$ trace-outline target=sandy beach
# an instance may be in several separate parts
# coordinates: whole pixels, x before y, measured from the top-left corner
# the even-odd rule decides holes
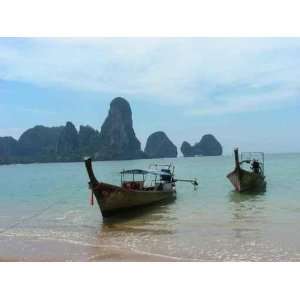
[[[94,247],[88,245],[84,246],[63,241],[22,239],[7,239],[5,240],[1,239],[0,244],[1,248],[0,253],[0,262],[82,262],[89,262],[87,261],[96,262],[143,262],[153,262],[180,261],[180,259],[160,255],[156,255],[144,253],[140,253],[126,249],[122,249],[115,247],[100,246]]]

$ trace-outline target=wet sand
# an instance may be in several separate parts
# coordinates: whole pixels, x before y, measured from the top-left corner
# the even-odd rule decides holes
[[[0,240],[0,262],[82,262],[132,262],[157,262],[178,261],[178,259],[169,257],[144,253],[139,253],[126,249],[122,249],[115,247],[99,246],[95,247],[72,244],[64,241],[50,240],[15,239],[8,238]]]

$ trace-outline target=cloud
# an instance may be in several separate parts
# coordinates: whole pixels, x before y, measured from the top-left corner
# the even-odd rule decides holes
[[[267,39],[207,38],[137,38],[69,39],[36,39],[0,39],[0,79],[22,81],[44,86],[57,86],[69,89],[93,91],[122,95],[140,100],[154,101],[161,104],[182,106],[187,114],[199,115],[222,114],[254,110],[279,108],[286,105],[292,105],[298,101],[300,81],[300,39],[294,38]]]

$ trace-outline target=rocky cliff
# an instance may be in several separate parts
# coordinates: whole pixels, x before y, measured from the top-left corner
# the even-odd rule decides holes
[[[164,132],[160,131],[159,131],[152,134],[148,137],[144,151],[148,158],[160,158],[177,157],[177,148],[171,141]]]
[[[194,150],[193,148],[188,142],[184,141],[181,146],[181,151],[185,157],[190,157],[196,155],[194,154]]]
[[[20,162],[41,162],[56,161],[56,153],[58,140],[60,135],[63,130],[64,126],[56,127],[47,127],[39,125],[25,131],[20,137],[18,141],[19,149],[19,156]]]
[[[64,127],[63,128],[59,136],[57,144],[56,153],[56,159],[59,161],[77,161],[80,159],[79,150],[79,140],[78,133],[73,123],[72,123],[68,121]]]
[[[183,142],[181,147],[181,151],[185,157],[192,156],[200,155],[203,156],[215,156],[222,155],[222,147],[218,140],[212,135],[211,134],[207,134],[202,137],[202,138],[199,143],[194,144],[194,146],[191,146],[187,141]]]
[[[0,138],[0,163],[20,163],[43,162],[70,161],[81,161],[84,156],[90,156],[97,160],[115,160],[144,158],[145,156],[141,149],[140,143],[136,136],[133,128],[132,115],[131,109],[129,103],[123,98],[119,97],[112,100],[108,115],[103,124],[100,133],[96,130],[89,126],[80,126],[79,133],[71,122],[67,122],[65,126],[53,127],[48,127],[39,125],[25,131],[20,137],[18,141],[10,137],[6,137]]]
[[[108,114],[101,128],[99,139],[99,149],[95,154],[95,158],[101,160],[112,160],[135,159],[144,157],[139,140],[136,137],[133,127],[132,114],[130,106],[128,102],[123,98],[119,97],[112,100]]]
[[[0,137],[0,165],[1,163],[10,162],[14,162],[16,158],[19,154],[19,150],[18,141],[11,137]]]
[[[85,126],[81,125],[79,129],[79,133],[78,135],[79,141],[79,145],[80,153],[82,157],[88,156],[92,156],[97,152],[100,147],[100,143],[99,136],[100,136],[99,132],[90,126],[88,125]]]

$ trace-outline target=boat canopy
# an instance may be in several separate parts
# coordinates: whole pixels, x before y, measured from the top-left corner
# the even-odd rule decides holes
[[[136,174],[145,175],[149,174],[159,176],[170,176],[170,173],[164,172],[165,171],[151,170],[136,169],[132,169],[130,170],[123,170],[121,173],[121,175],[130,174]]]
[[[241,161],[249,163],[254,160],[258,161],[263,167],[264,163],[264,153],[262,152],[241,152]]]

